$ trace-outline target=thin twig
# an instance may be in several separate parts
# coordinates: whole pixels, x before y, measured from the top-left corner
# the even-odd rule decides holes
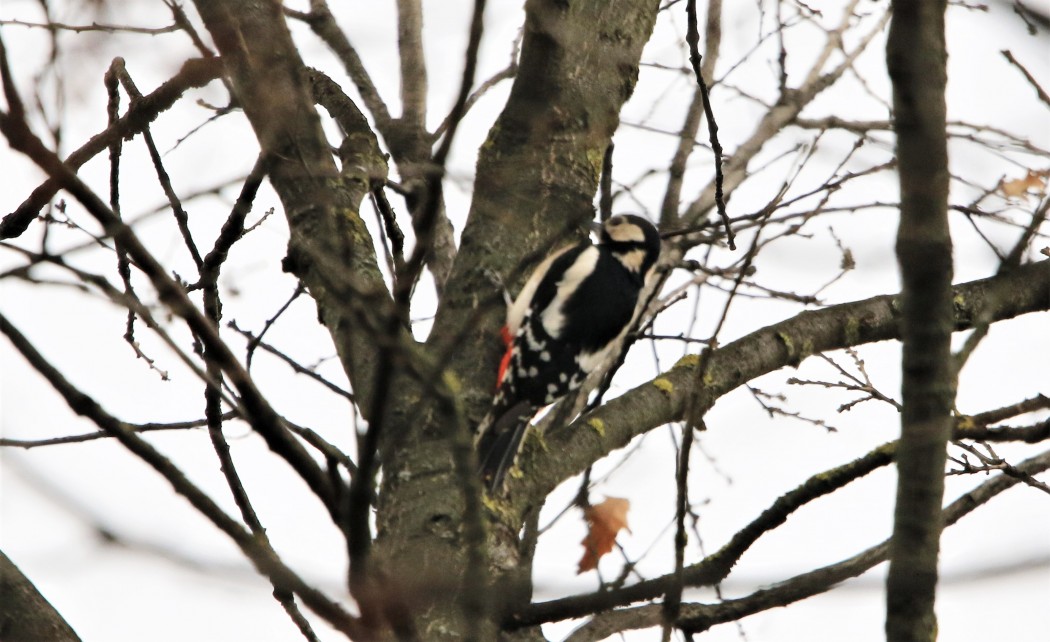
[[[690,51],[690,60],[703,101],[704,109],[707,118],[709,138],[715,161],[715,202],[726,233],[726,241],[730,250],[735,250],[735,235],[729,223],[728,215],[726,211],[723,193],[724,179],[722,164],[723,151],[717,137],[718,127],[714,117],[707,86],[701,70],[701,58],[698,48],[699,35],[697,26],[696,5],[696,0],[687,0],[687,11],[688,29],[686,38]]]
[[[145,247],[138,238],[79,177],[34,135],[22,117],[15,117],[14,105],[21,104],[14,89],[6,63],[6,54],[0,41],[4,87],[9,107],[9,113],[0,112],[0,130],[12,148],[27,155],[55,181],[55,186],[68,190],[102,226],[107,232],[126,247],[129,255],[157,290],[159,297],[175,315],[181,318],[207,349],[213,349],[226,375],[240,394],[245,417],[273,451],[289,462],[334,515],[333,489],[323,472],[309,454],[281,423],[278,415],[255,386],[250,377],[202,313],[194,305],[181,285],[169,276],[166,270]]]
[[[843,561],[796,576],[767,588],[761,589],[747,596],[714,604],[685,604],[682,608],[682,616],[676,625],[693,634],[708,630],[716,624],[738,620],[748,615],[788,605],[802,599],[827,591],[843,581],[859,575],[886,560],[890,542],[884,541]],[[657,604],[617,610],[599,615],[569,636],[568,641],[577,642],[600,640],[627,630],[659,626],[662,613]],[[964,495],[944,508],[941,514],[946,528],[1021,481],[1007,475],[999,475]],[[1028,459],[1017,467],[1027,474],[1033,475],[1050,468],[1050,452],[1045,452]]]
[[[109,147],[115,140],[132,136],[140,132],[161,113],[169,108],[189,89],[204,86],[220,76],[223,68],[222,63],[217,57],[187,60],[178,73],[140,101],[129,106],[128,112],[115,123],[93,137],[64,160],[65,165],[74,172],[86,162]],[[0,221],[0,238],[13,238],[24,232],[41,210],[57,192],[60,186],[57,178],[49,177],[13,212]],[[9,103],[11,117],[17,121],[22,119]]]
[[[318,374],[314,369],[304,366],[280,350],[261,339],[261,335],[255,335],[251,332],[240,328],[235,321],[230,321],[227,326],[240,334],[248,340],[252,350],[260,348],[284,362],[297,373],[305,375],[313,379],[335,393],[352,402],[357,401],[352,393],[342,388]]]
[[[163,27],[154,28],[104,24],[100,23],[93,23],[89,25],[72,25],[56,22],[36,23],[14,19],[0,20],[0,25],[9,25],[45,29],[49,31],[71,31],[77,33],[87,32],[124,33],[133,33],[151,35],[157,35],[174,32],[182,29],[177,23]]]
[[[1050,106],[1050,97],[1038,82],[1031,74],[1013,55],[1010,50],[1001,50],[1001,54],[1006,58],[1008,62],[1018,68],[1024,76],[1028,82],[1032,85],[1041,101]]]
[[[110,433],[102,431],[42,439],[27,440],[8,438],[0,438],[0,447],[14,447],[28,450],[32,448],[88,442],[113,437]],[[208,419],[199,419],[190,421],[165,423],[126,424],[128,429],[138,433],[161,431],[185,430],[203,427],[207,425]],[[235,411],[228,411],[221,416],[225,421],[239,416]]]
[[[101,429],[113,435],[130,451],[163,475],[177,493],[183,496],[205,517],[232,539],[254,566],[274,584],[300,596],[308,607],[339,630],[355,638],[359,632],[358,620],[345,611],[339,604],[308,584],[281,561],[273,549],[263,541],[253,536],[227,514],[206,494],[194,484],[169,460],[125,424],[103,410],[97,402],[71,383],[39,353],[29,340],[9,322],[5,315],[0,314],[0,330],[37,372],[41,374],[62,397],[73,411],[91,420]]]
[[[180,200],[172,186],[170,178],[165,168],[160,154],[153,139],[149,126],[143,128],[141,133],[146,144],[160,184],[166,196],[185,244],[198,270],[202,268],[202,259],[190,232],[188,222],[188,215],[183,208]],[[117,56],[113,61],[109,71],[118,79],[133,102],[142,100],[143,96],[126,70],[124,59]]]

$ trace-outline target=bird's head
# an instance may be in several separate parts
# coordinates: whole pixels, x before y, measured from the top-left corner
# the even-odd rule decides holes
[[[614,215],[602,224],[599,233],[599,244],[608,247],[628,270],[645,275],[655,264],[659,256],[661,245],[659,233],[654,225],[640,216],[630,214]]]

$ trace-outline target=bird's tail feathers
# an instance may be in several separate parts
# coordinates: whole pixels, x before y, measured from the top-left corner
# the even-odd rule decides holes
[[[536,408],[526,401],[521,401],[507,409],[497,417],[487,418],[483,421],[477,445],[479,464],[479,473],[488,490],[491,494],[501,487],[507,473],[514,463],[524,435]]]

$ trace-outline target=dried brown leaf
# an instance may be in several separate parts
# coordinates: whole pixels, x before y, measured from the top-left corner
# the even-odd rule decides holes
[[[620,529],[625,529],[630,532],[627,522],[627,516],[630,506],[629,500],[621,498],[609,497],[599,504],[593,505],[584,509],[584,516],[588,524],[588,534],[582,541],[585,550],[578,567],[577,574],[585,572],[596,568],[600,558],[611,551],[615,543],[616,537]]]
[[[1050,177],[1050,170],[1036,171],[1032,170],[1028,170],[1025,177],[1001,182],[999,186],[999,190],[1006,198],[1021,198],[1026,196],[1030,191],[1037,194],[1045,194],[1047,185],[1047,178]]]

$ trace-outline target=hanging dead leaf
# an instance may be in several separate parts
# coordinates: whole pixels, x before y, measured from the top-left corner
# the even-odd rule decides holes
[[[618,532],[622,528],[630,532],[627,522],[627,516],[630,506],[629,500],[621,498],[609,497],[599,504],[590,506],[584,509],[584,516],[588,524],[588,534],[582,541],[585,550],[578,567],[577,575],[596,568],[600,558],[611,551],[615,542]]]
[[[1045,194],[1047,185],[1047,178],[1050,177],[1050,170],[1036,171],[1028,170],[1025,177],[1001,182],[999,186],[999,190],[1002,195],[1008,198],[1020,198],[1025,196],[1031,191],[1038,194]]]

